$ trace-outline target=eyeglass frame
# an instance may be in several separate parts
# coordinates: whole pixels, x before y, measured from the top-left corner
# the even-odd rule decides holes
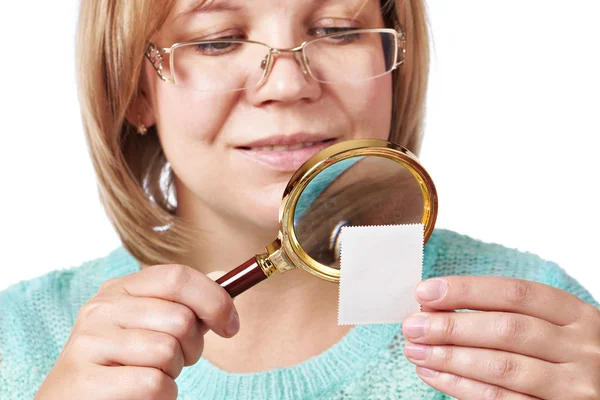
[[[256,44],[264,46],[269,50],[266,56],[266,66],[263,67],[264,71],[259,81],[251,87],[258,87],[269,75],[272,69],[275,56],[284,53],[295,53],[295,56],[302,68],[303,73],[311,76],[315,81],[320,82],[313,74],[308,64],[308,60],[305,53],[305,47],[313,42],[327,38],[345,34],[364,33],[393,33],[395,38],[396,44],[394,51],[394,61],[391,69],[382,74],[365,79],[366,80],[373,79],[391,72],[404,63],[406,55],[406,33],[401,30],[389,28],[370,28],[366,29],[356,29],[346,30],[321,36],[303,42],[299,46],[291,48],[274,48],[263,42],[243,39],[239,39],[193,40],[175,43],[169,47],[161,48],[150,42],[147,47],[144,55],[150,62],[156,71],[160,79],[165,82],[172,84],[176,84],[174,61],[174,57],[169,57],[170,78],[163,74],[163,56],[172,54],[177,48],[195,44],[222,43],[243,43]],[[250,87],[236,89],[224,90],[226,92],[245,90]]]

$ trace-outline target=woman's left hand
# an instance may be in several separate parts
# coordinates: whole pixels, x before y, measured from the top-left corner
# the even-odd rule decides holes
[[[404,350],[408,359],[417,366],[417,372],[423,381],[438,390],[459,399],[600,399],[600,310],[569,293],[544,284],[511,278],[452,276],[427,280],[417,285],[416,296],[424,311],[408,318],[403,325],[403,334],[408,340]],[[486,312],[438,312],[458,309],[474,310]]]

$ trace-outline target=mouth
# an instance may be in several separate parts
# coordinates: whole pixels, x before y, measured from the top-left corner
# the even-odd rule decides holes
[[[292,151],[311,147],[325,143],[330,143],[336,140],[335,138],[328,138],[323,140],[317,141],[313,141],[301,142],[293,144],[285,145],[268,145],[240,146],[236,148],[247,151]]]
[[[316,153],[338,141],[337,137],[329,137],[301,134],[289,136],[277,136],[253,142],[249,144],[235,147],[244,155],[253,161],[258,162],[271,168],[277,171],[290,172],[296,171],[305,162]]]

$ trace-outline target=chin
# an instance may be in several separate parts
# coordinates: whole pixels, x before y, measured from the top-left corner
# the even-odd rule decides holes
[[[256,228],[258,231],[262,231],[266,233],[272,233],[274,240],[279,230],[279,209],[281,197],[279,197],[277,202],[270,202],[269,204],[263,203],[254,204],[249,207],[248,208],[246,216]]]

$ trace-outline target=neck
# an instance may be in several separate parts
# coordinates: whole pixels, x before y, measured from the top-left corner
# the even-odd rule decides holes
[[[266,252],[265,247],[277,237],[277,226],[267,228],[258,226],[233,218],[228,218],[217,214],[207,207],[187,207],[178,210],[178,215],[191,225],[196,233],[194,245],[187,257],[183,262],[193,268],[205,274],[217,274],[229,271],[254,256]],[[194,209],[193,213],[188,211]]]
[[[283,274],[275,273],[272,277],[243,293],[234,300],[240,315],[241,325],[240,332],[232,339],[224,339],[210,332],[205,338],[205,346],[204,357],[220,368],[231,372],[248,373],[296,365],[313,356],[320,354],[336,343],[349,331],[350,326],[337,326],[338,300],[338,285],[323,281],[300,270],[292,270]]]

